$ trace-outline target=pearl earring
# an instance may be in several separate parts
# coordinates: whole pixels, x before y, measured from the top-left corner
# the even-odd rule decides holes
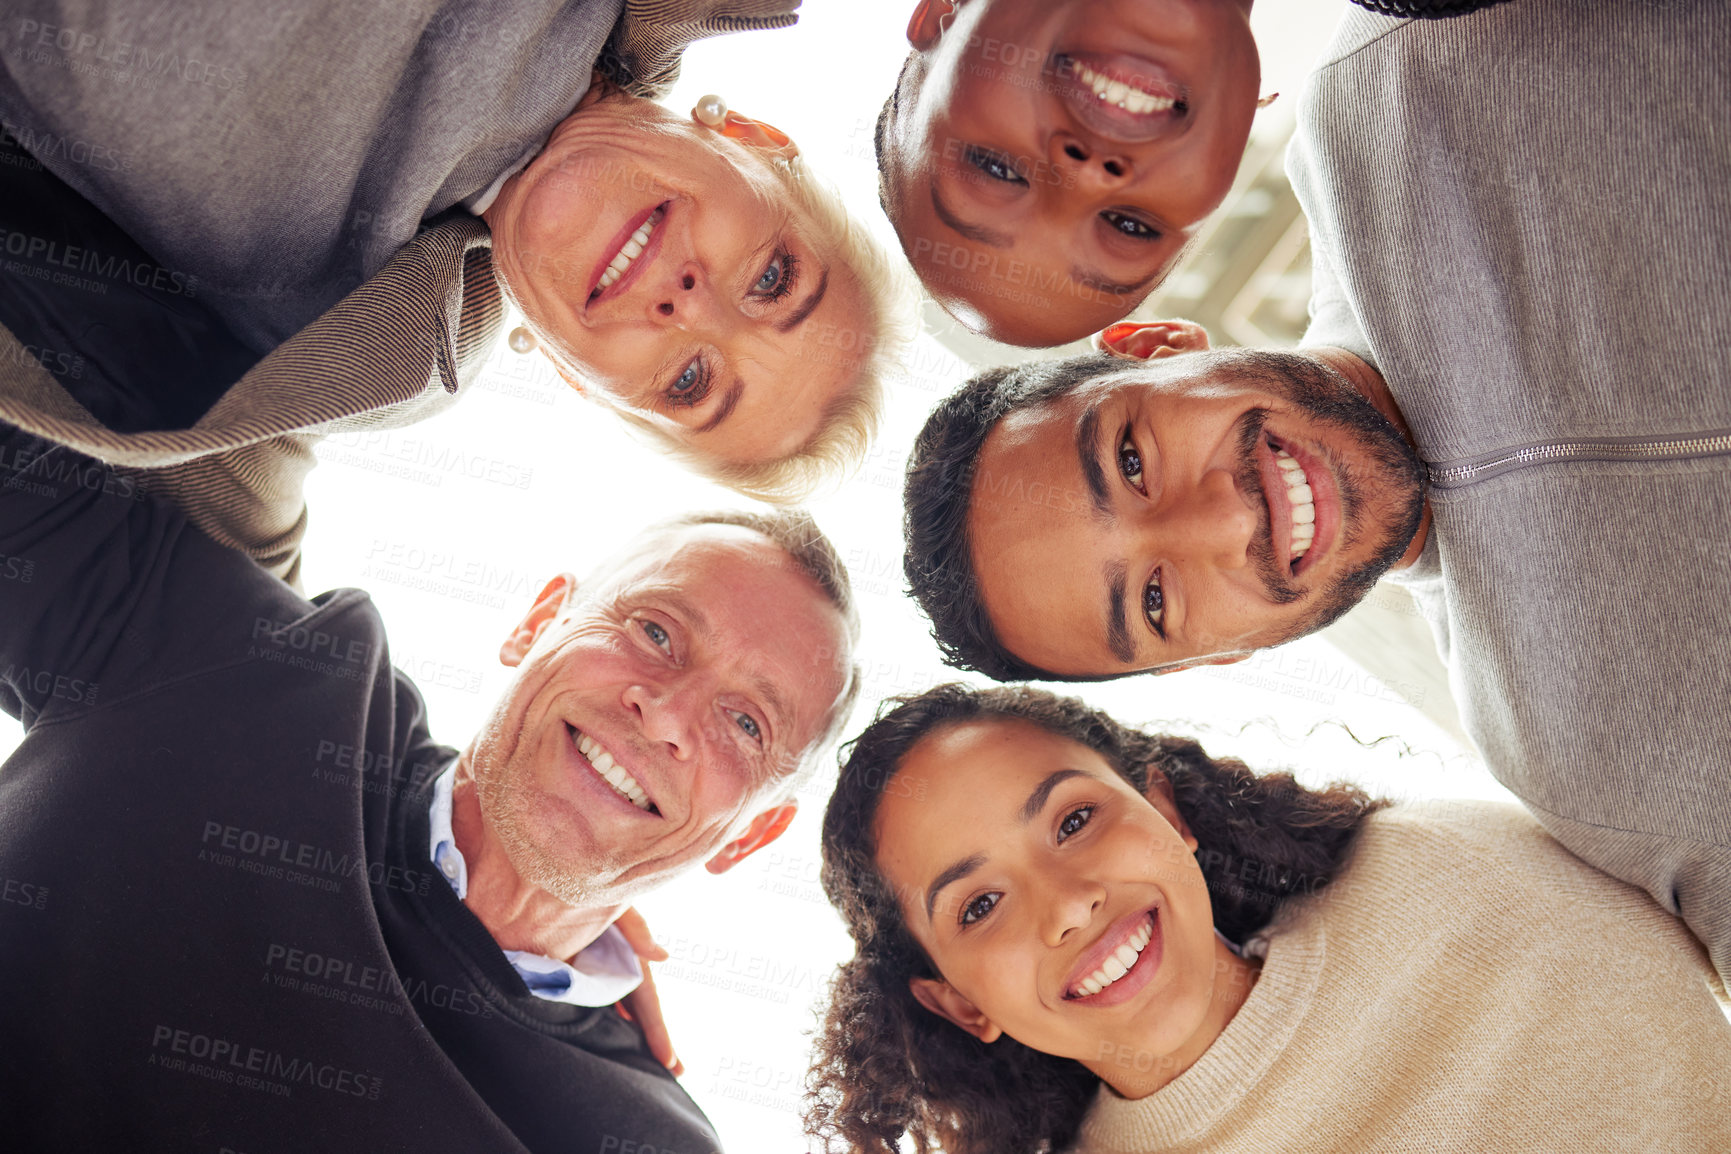
[[[1274,92],[1260,98],[1256,103],[1256,107],[1258,110],[1266,108],[1274,102],[1279,96],[1279,92]]]
[[[692,114],[701,123],[711,128],[719,129],[725,124],[728,111],[726,101],[718,95],[711,94],[701,97],[693,109]]]
[[[507,344],[515,352],[519,354],[527,354],[535,350],[538,342],[533,332],[525,326],[519,326],[510,331],[507,337]]]

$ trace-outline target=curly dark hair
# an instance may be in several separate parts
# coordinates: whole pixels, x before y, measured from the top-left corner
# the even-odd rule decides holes
[[[983,718],[1020,719],[1094,750],[1140,792],[1146,792],[1152,771],[1169,781],[1177,808],[1200,843],[1195,855],[1208,885],[1215,927],[1239,945],[1265,926],[1287,899],[1321,889],[1340,872],[1366,816],[1388,804],[1344,783],[1314,791],[1286,773],[1258,775],[1238,760],[1212,758],[1193,740],[1130,728],[1080,701],[1023,685],[977,689],[953,683],[885,702],[877,719],[851,742],[823,824],[823,885],[854,939],[857,953],[835,975],[807,1083],[806,1132],[859,1154],[897,1154],[905,1134],[919,1154],[1054,1154],[1070,1144],[1101,1080],[1079,1062],[1038,1052],[1006,1036],[988,1045],[922,1008],[909,990],[910,978],[940,976],[905,924],[895,892],[877,870],[875,822],[878,805],[912,748],[937,728]]]

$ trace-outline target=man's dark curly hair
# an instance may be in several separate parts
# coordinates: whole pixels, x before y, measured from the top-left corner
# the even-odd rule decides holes
[[[1258,775],[1238,760],[1212,758],[1193,740],[1135,730],[1075,699],[1024,686],[978,688],[949,684],[884,702],[877,719],[851,742],[822,826],[823,885],[854,939],[856,954],[835,975],[807,1081],[806,1132],[854,1154],[897,1154],[904,1134],[921,1154],[1053,1154],[1068,1147],[1101,1080],[1079,1062],[1037,1052],[1006,1036],[988,1045],[923,1008],[910,993],[910,978],[941,976],[907,928],[895,892],[878,871],[875,820],[879,804],[912,748],[938,728],[979,719],[1022,720],[1094,750],[1141,793],[1154,773],[1169,781],[1178,811],[1199,843],[1196,855],[1209,889],[1215,926],[1227,939],[1240,944],[1267,925],[1284,902],[1326,886],[1344,866],[1367,815],[1387,804],[1347,784],[1309,790],[1287,773]]]
[[[974,376],[936,407],[920,432],[910,454],[904,486],[905,575],[909,592],[931,620],[933,636],[947,664],[977,671],[1000,681],[1061,678],[1014,656],[1000,642],[979,596],[967,525],[978,456],[984,441],[1000,420],[1013,411],[1060,398],[1100,374],[1123,367],[1124,361],[1103,353],[987,370]]]

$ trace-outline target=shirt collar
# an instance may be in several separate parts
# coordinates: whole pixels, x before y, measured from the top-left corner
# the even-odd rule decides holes
[[[569,963],[527,951],[503,950],[504,955],[535,997],[582,1006],[605,1006],[617,1002],[637,988],[643,977],[640,961],[616,925],[609,925],[596,940],[579,952]],[[435,780],[429,814],[430,836],[430,859],[461,901],[466,898],[468,883],[466,862],[455,840],[453,821],[454,770],[448,770]]]

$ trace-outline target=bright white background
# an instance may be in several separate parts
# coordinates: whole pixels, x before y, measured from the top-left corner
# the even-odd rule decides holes
[[[307,492],[312,512],[304,572],[309,591],[351,585],[371,591],[389,627],[395,661],[421,682],[437,738],[461,746],[508,680],[497,649],[547,577],[564,570],[582,574],[643,526],[688,509],[743,504],[634,444],[613,420],[560,385],[540,358],[501,351],[478,389],[445,417],[405,431],[337,438],[325,445]],[[734,1152],[806,1149],[796,1114],[814,1008],[833,965],[851,951],[817,884],[816,830],[830,780],[819,778],[802,797],[803,813],[784,839],[723,878],[697,873],[642,903],[655,931],[674,956],[657,976],[691,1090]],[[1235,667],[1086,687],[1078,692],[1122,719],[1198,734],[1215,753],[1235,753],[1260,768],[1291,767],[1312,782],[1343,776],[1395,797],[1508,797],[1452,739],[1320,639],[1312,638]],[[690,50],[673,106],[686,110],[703,92],[719,92],[733,108],[787,129],[820,171],[842,187],[851,207],[894,243],[877,210],[870,130],[907,49],[902,33],[911,5],[809,0],[797,29],[707,41]],[[859,476],[812,507],[851,569],[864,624],[865,693],[851,733],[883,696],[948,680],[915,607],[901,595],[899,485],[906,448],[931,405],[970,371],[926,334],[913,349],[908,375],[893,388],[884,434]],[[1264,56],[1264,90],[1287,94],[1265,117],[1290,117],[1303,74],[1325,43],[1344,0],[1265,0],[1254,21]],[[17,738],[0,731],[1,755]],[[1351,737],[1386,740],[1364,749]]]

